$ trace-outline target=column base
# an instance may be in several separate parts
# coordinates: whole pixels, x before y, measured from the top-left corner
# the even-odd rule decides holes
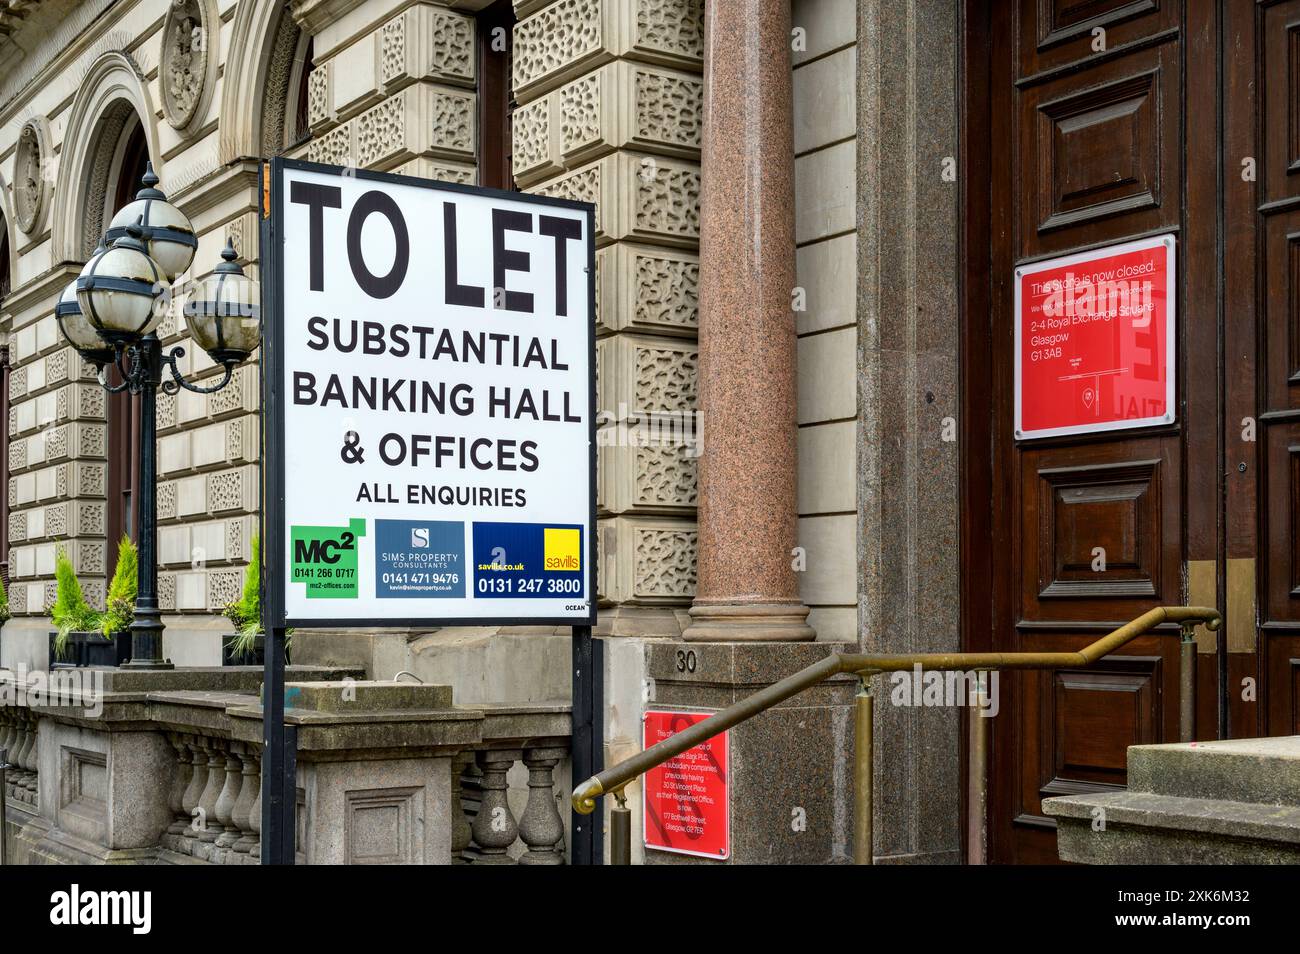
[[[816,631],[807,623],[810,607],[797,603],[697,604],[688,610],[693,622],[681,633],[683,640],[693,642],[806,642],[816,639]]]

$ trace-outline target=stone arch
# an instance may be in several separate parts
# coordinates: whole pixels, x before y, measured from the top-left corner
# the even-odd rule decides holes
[[[244,158],[260,158],[277,154],[284,150],[286,124],[292,122],[290,92],[305,81],[309,65],[305,61],[311,36],[297,25],[285,4],[274,4],[249,0],[240,0],[233,21],[229,52],[223,75],[221,159],[223,165]]]
[[[53,213],[52,234],[54,261],[85,261],[106,226],[105,215],[111,188],[120,171],[122,147],[137,124],[142,128],[150,157],[159,157],[157,116],[140,69],[128,54],[116,51],[103,54],[92,65],[71,108],[63,142]]]

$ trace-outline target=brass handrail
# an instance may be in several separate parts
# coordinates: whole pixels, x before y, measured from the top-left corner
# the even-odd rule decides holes
[[[594,812],[597,798],[613,793],[620,803],[615,813],[626,813],[621,790],[635,778],[728,729],[833,676],[852,672],[861,678],[856,717],[857,753],[855,825],[855,859],[860,863],[871,864],[871,816],[873,699],[868,680],[875,673],[912,670],[919,665],[923,671],[972,671],[977,673],[1005,669],[1049,669],[1086,667],[1160,625],[1169,622],[1182,624],[1180,667],[1180,735],[1189,742],[1194,731],[1195,655],[1194,626],[1203,623],[1211,630],[1218,630],[1222,617],[1215,608],[1180,606],[1154,608],[1077,652],[1004,653],[834,654],[765,688],[579,784],[571,796],[572,805],[581,815]],[[629,819],[613,818],[612,830],[625,841],[630,835]],[[611,845],[615,860],[628,863],[631,846]],[[978,736],[971,756],[983,758],[985,741]],[[984,765],[972,765],[983,783]],[[982,734],[987,728],[977,724],[972,730]],[[979,679],[980,693],[984,691],[984,679]]]

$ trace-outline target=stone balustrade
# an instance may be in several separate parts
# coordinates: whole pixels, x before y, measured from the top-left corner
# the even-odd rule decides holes
[[[261,792],[261,746],[190,732],[169,731],[165,734],[176,755],[176,767],[169,794],[169,806],[175,819],[160,838],[160,846],[165,850],[200,861],[218,864],[260,864]]]
[[[507,706],[484,706],[484,747],[458,754],[453,768],[453,859],[460,863],[550,865],[564,864],[567,856],[570,729],[568,705],[528,704]]]
[[[448,687],[358,681],[346,671],[293,667],[288,674],[286,724],[294,728],[298,746],[298,863],[412,863],[563,864],[567,855],[570,720],[568,704],[455,707]],[[9,830],[12,863],[146,863],[243,865],[260,863],[262,727],[257,691],[260,670],[141,672],[109,670],[97,699],[65,698],[57,705],[0,705],[0,745],[9,748],[12,765],[6,792],[11,808]],[[37,788],[42,768],[51,784]]]

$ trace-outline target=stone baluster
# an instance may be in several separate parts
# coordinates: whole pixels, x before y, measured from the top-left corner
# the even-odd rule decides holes
[[[166,831],[169,835],[180,836],[188,826],[189,817],[184,807],[184,797],[193,779],[194,770],[189,747],[180,733],[168,732],[166,737],[176,752],[177,760],[169,802],[169,806],[175,818]]]
[[[196,832],[196,839],[200,844],[195,845],[195,855],[210,861],[211,851],[203,846],[212,844],[223,830],[217,818],[216,805],[225,783],[225,759],[218,739],[203,739],[202,743],[207,757],[207,767],[206,784],[200,796],[197,808],[200,826]]]
[[[207,761],[207,752],[202,738],[187,734],[184,738],[185,744],[190,753],[191,771],[191,780],[185,791],[182,801],[182,806],[185,816],[185,826],[182,832],[184,843],[182,850],[192,854],[194,844],[197,840],[199,820],[196,813],[208,778]]]
[[[6,774],[5,792],[0,792],[0,797],[16,798],[17,782],[19,770],[16,759],[18,738],[17,720],[11,709],[0,710],[0,747],[7,751],[6,760],[12,767]]]
[[[474,759],[474,752],[460,752],[453,758],[451,768],[451,859],[454,864],[466,863],[463,854],[472,842],[472,829],[462,803],[463,787],[462,775],[464,770]]]
[[[255,756],[257,768],[255,797],[249,812],[249,824],[254,840],[248,849],[248,854],[260,863],[260,836],[262,828],[262,794],[261,771],[261,752],[259,751]]]
[[[477,752],[477,762],[483,774],[480,806],[472,826],[473,838],[481,853],[480,864],[513,864],[507,853],[518,836],[518,825],[509,807],[507,795],[507,774],[512,766],[522,755],[521,750],[488,750]]]
[[[20,713],[20,722],[23,727],[23,743],[20,747],[19,754],[20,764],[25,772],[19,784],[23,793],[22,800],[31,803],[36,803],[38,769],[37,762],[38,723],[36,718],[27,711]]]
[[[242,780],[238,798],[232,812],[232,818],[239,831],[239,837],[231,846],[232,851],[238,855],[247,855],[250,849],[257,841],[257,836],[252,826],[252,812],[260,794],[259,752],[254,745],[247,745],[242,757]],[[257,805],[259,816],[261,805]]]
[[[233,810],[237,802],[242,784],[242,743],[231,741],[225,753],[225,780],[216,804],[217,818],[223,829],[215,840],[214,845],[219,850],[213,857],[214,862],[225,863],[228,850],[238,839],[240,835],[239,828],[234,822]]]
[[[8,709],[0,708],[0,750],[5,752],[5,759],[9,764],[13,764],[14,747],[13,742],[13,731]],[[7,797],[12,786],[13,769],[6,774],[5,791],[0,791],[0,797]]]
[[[524,749],[523,761],[529,772],[529,792],[526,807],[519,821],[519,836],[528,848],[518,863],[526,865],[560,865],[564,862],[561,842],[565,831],[556,804],[553,775],[554,768],[566,754],[566,749],[555,747],[536,747]]]

